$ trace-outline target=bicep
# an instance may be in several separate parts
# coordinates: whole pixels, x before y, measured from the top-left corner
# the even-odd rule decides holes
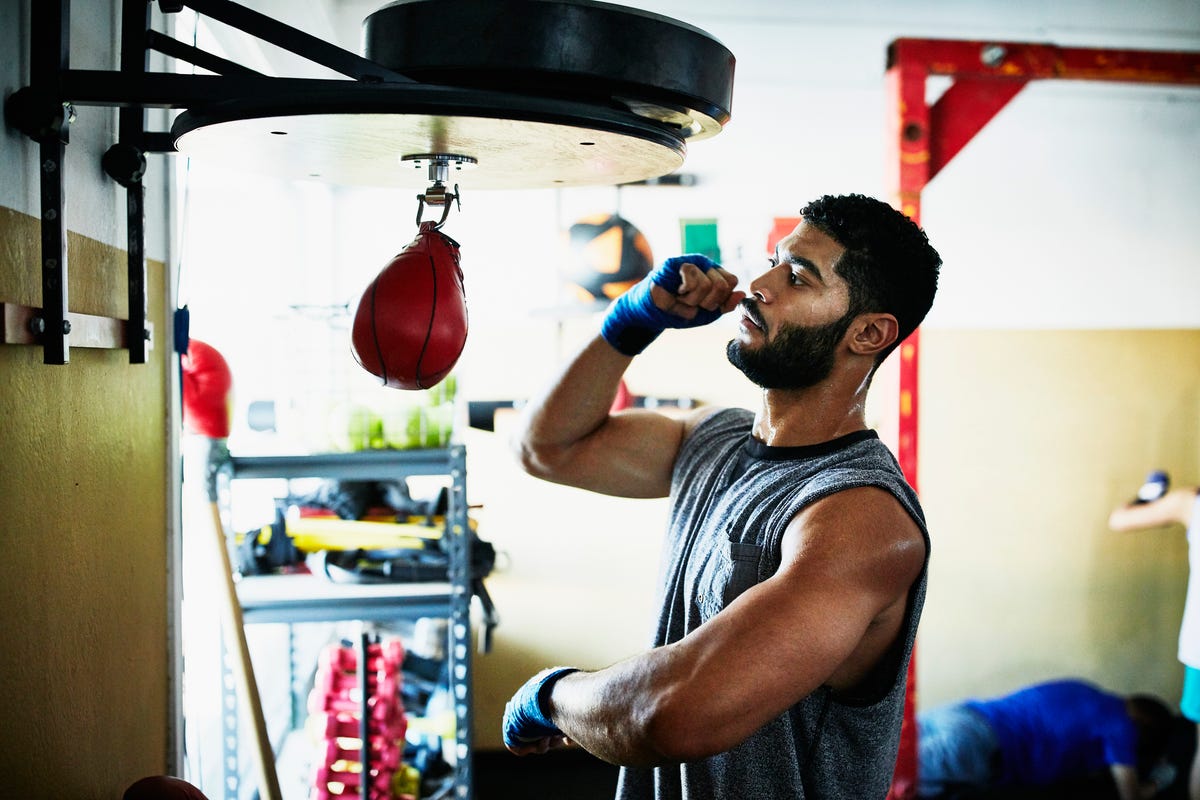
[[[696,422],[712,412],[694,413],[685,417],[675,417],[641,409],[629,409],[611,413],[599,427],[584,438],[557,451],[547,449],[538,454],[542,464],[534,473],[547,480],[605,494],[635,498],[655,498],[668,496],[674,465],[680,448]]]

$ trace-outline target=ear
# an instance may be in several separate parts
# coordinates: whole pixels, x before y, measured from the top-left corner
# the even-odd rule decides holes
[[[849,344],[851,351],[857,354],[873,356],[885,349],[897,340],[899,333],[898,321],[893,315],[885,313],[867,313],[857,317],[851,327],[851,334]]]

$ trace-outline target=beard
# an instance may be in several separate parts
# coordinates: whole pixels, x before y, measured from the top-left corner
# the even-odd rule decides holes
[[[848,311],[843,317],[821,326],[780,325],[774,335],[757,349],[751,349],[735,339],[727,343],[727,359],[752,382],[763,389],[804,389],[814,386],[827,378],[833,369],[837,347],[855,317],[854,313]],[[761,316],[753,299],[742,302],[756,323],[761,322]]]

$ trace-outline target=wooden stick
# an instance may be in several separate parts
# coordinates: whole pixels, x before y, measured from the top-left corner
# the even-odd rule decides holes
[[[238,599],[222,520],[218,503],[214,500],[208,504],[211,512],[209,535],[205,537],[210,552],[205,560],[214,574],[210,578],[213,584],[219,581],[224,588],[218,593],[219,612],[227,650],[235,652],[234,669],[238,692],[243,701],[243,706],[251,717],[255,747],[255,764],[258,773],[260,795],[263,800],[283,800],[260,697],[246,638],[240,603]]]

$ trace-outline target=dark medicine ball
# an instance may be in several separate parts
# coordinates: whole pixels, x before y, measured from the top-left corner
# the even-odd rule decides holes
[[[571,226],[568,232],[569,262],[566,278],[576,291],[581,302],[591,303],[615,299],[647,275],[653,267],[653,257],[647,239],[632,223],[616,214],[585,217]]]

